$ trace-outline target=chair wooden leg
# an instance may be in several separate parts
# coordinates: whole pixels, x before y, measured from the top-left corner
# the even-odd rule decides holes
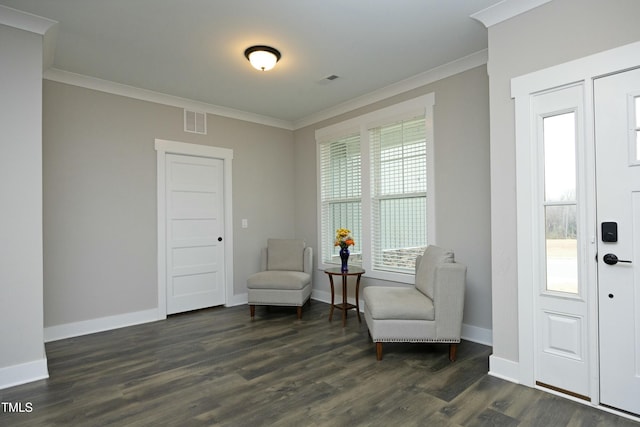
[[[297,319],[300,320],[302,319],[302,306],[297,306]]]
[[[378,361],[382,360],[382,342],[376,342],[376,357]]]
[[[451,343],[449,347],[449,359],[452,363],[453,362],[456,360],[457,350],[457,344],[455,343]]]
[[[250,309],[250,317],[253,319],[255,316],[255,305],[249,305]]]

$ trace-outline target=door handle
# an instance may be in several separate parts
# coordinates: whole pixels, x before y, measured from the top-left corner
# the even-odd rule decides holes
[[[606,264],[610,265],[614,265],[618,263],[618,262],[625,263],[632,263],[632,261],[628,260],[621,260],[614,254],[609,253],[604,255],[603,260]]]

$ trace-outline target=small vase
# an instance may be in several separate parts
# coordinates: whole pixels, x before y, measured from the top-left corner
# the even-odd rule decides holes
[[[348,249],[349,248],[341,248],[339,253],[341,260],[341,271],[343,272],[347,272],[348,270],[348,261],[350,253]]]

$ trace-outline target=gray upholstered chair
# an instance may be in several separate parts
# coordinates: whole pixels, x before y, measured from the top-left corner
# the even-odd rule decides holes
[[[363,290],[365,304],[364,313],[371,338],[376,344],[377,361],[382,359],[382,346],[383,342],[449,343],[449,359],[453,362],[456,358],[457,345],[460,341],[463,313],[466,275],[466,266],[455,262],[453,252],[433,245],[427,248],[422,256],[418,256],[416,263],[415,286],[401,287],[368,286]]]
[[[247,281],[248,297],[251,318],[255,318],[255,305],[297,306],[297,318],[302,319],[302,307],[310,298],[312,286],[312,270],[313,252],[311,247],[306,247],[304,240],[290,239],[268,239],[267,246],[261,250],[261,271],[250,276]]]

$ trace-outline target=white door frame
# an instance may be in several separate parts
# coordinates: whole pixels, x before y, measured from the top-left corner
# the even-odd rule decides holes
[[[224,240],[225,262],[224,268],[225,272],[225,306],[229,306],[233,296],[233,233],[232,210],[232,168],[233,150],[229,149],[166,140],[155,139],[155,147],[157,154],[157,219],[158,251],[157,255],[158,263],[158,320],[167,318],[166,279],[166,213],[165,209],[166,203],[166,176],[165,159],[167,154],[175,154],[219,159],[223,160],[224,176]]]
[[[519,359],[518,366],[520,383],[535,388],[535,318],[533,292],[539,289],[533,278],[538,274],[538,266],[535,262],[539,241],[533,233],[535,229],[533,210],[537,176],[530,153],[532,140],[530,97],[535,93],[572,84],[582,84],[584,88],[585,142],[591,153],[586,156],[587,176],[580,177],[586,180],[590,193],[585,201],[588,214],[586,220],[592,234],[588,235],[589,247],[582,258],[589,261],[586,284],[588,304],[587,315],[589,366],[590,396],[592,405],[599,405],[598,334],[597,284],[595,256],[596,252],[595,181],[593,87],[593,79],[640,66],[640,41],[512,79],[511,84],[511,93],[515,101],[516,170],[517,186],[518,309]]]

